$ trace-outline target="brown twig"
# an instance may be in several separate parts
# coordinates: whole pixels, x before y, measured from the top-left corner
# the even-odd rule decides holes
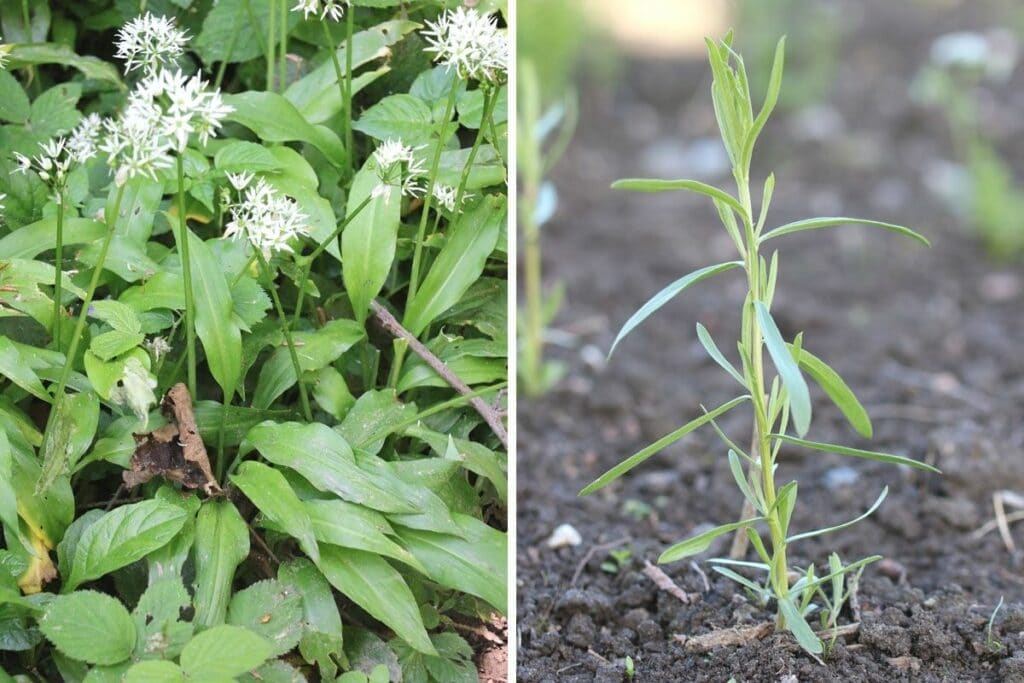
[[[689,605],[692,601],[692,596],[679,587],[664,571],[649,561],[645,559],[643,573],[654,582],[658,589],[668,593],[678,599],[684,604]]]
[[[587,563],[593,558],[596,553],[604,551],[610,550],[629,541],[630,537],[627,536],[611,542],[593,546],[590,548],[578,564],[572,578],[569,587],[574,587]]]
[[[406,329],[401,324],[387,309],[376,301],[372,301],[371,306],[377,320],[382,327],[391,334],[406,341],[412,351],[422,358],[433,370],[458,392],[464,395],[473,394],[472,389],[467,385],[442,361]],[[479,396],[468,401],[491,428],[506,450],[508,449],[508,436],[504,425],[498,412]]]

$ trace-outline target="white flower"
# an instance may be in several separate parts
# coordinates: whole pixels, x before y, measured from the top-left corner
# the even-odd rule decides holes
[[[405,144],[399,139],[388,139],[375,150],[373,155],[380,181],[372,193],[372,197],[390,196],[390,188],[396,188],[404,195],[414,197],[422,195],[425,191],[418,179],[426,173],[423,163],[415,157],[415,151],[421,147],[414,148]]]
[[[189,38],[186,32],[177,28],[173,19],[148,13],[133,19],[118,31],[116,57],[125,60],[125,73],[141,67],[146,74],[154,74],[159,67],[175,63],[181,54]]]
[[[254,178],[254,174],[250,172],[233,173],[229,172],[226,175],[231,185],[239,192],[246,188]]]
[[[334,21],[340,21],[344,14],[345,8],[351,5],[351,0],[299,0],[298,4],[290,10],[294,12],[302,11],[305,19],[310,16],[319,14],[320,20],[325,20],[328,16]]]
[[[97,155],[97,143],[103,127],[103,120],[98,114],[94,113],[85,117],[70,135],[67,141],[67,150],[72,159],[79,164],[84,163]]]
[[[149,371],[137,357],[132,356],[126,360],[119,385],[112,389],[110,393],[110,399],[115,403],[128,406],[136,415],[140,419],[147,423],[149,407],[157,402],[153,389],[157,386],[157,380],[150,375]]]
[[[5,193],[0,193],[0,211],[4,211],[5,209],[5,204],[3,203],[7,196],[7,194]]]
[[[67,138],[58,137],[39,144],[40,153],[31,158],[15,151],[14,157],[18,165],[14,172],[24,173],[33,171],[56,192],[56,200],[60,202],[61,194],[69,173],[74,165],[84,163],[96,155],[96,141],[103,123],[101,118],[96,114],[91,114],[83,119]]]
[[[143,344],[150,352],[157,361],[171,351],[171,347],[164,337],[155,337],[147,341]]]
[[[454,212],[457,196],[457,192],[456,188],[439,183],[435,183],[433,187],[432,194],[435,199],[450,212]]]
[[[434,53],[435,61],[455,69],[461,78],[496,82],[502,79],[507,71],[509,47],[506,33],[497,27],[497,20],[492,16],[481,14],[476,10],[460,6],[456,10],[446,12],[435,22],[426,21],[428,28],[420,33],[430,45],[424,51]]]
[[[146,90],[140,88],[130,93],[126,107],[119,118],[104,122],[105,138],[98,148],[107,155],[109,165],[115,169],[115,182],[119,187],[135,176],[144,176],[157,180],[156,171],[171,167],[172,140],[165,134],[164,112],[152,99]]]
[[[300,235],[309,235],[308,219],[293,199],[277,192],[261,177],[255,184],[246,187],[244,199],[231,207],[232,220],[226,225],[225,236],[231,238],[247,238],[252,245],[268,257],[275,251],[293,251],[288,241]]]

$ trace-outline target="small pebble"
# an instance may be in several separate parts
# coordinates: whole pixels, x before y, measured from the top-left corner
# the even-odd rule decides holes
[[[860,476],[857,470],[847,466],[841,466],[830,469],[823,478],[823,482],[826,488],[832,491],[855,484],[859,480]]]
[[[592,344],[586,344],[580,351],[580,357],[585,364],[596,371],[603,370],[606,365],[607,357],[606,352],[596,345]]]
[[[570,524],[562,524],[555,529],[545,543],[549,548],[556,549],[568,546],[579,546],[582,542],[582,538],[579,532]]]

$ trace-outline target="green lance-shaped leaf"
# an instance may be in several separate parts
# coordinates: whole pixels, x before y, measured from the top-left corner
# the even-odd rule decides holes
[[[332,500],[307,500],[302,503],[312,523],[316,539],[322,543],[365,551],[392,558],[402,562],[426,575],[426,568],[417,560],[415,556],[392,539],[396,533],[383,514],[374,510],[338,499]]]
[[[707,329],[698,322],[696,326],[698,339],[715,362],[725,370],[746,389],[746,381],[731,362],[722,353],[714,341]]]
[[[236,110],[226,117],[252,130],[265,142],[281,142],[298,141],[307,143],[318,149],[335,167],[342,167],[348,162],[348,155],[338,135],[326,126],[310,124],[290,101],[280,94],[269,92],[249,91],[237,94],[224,96],[225,103]]]
[[[736,406],[750,399],[749,394],[736,398],[697,418],[660,439],[609,470],[579,492],[581,496],[589,494],[606,486],[650,457],[681,438]]]
[[[940,474],[940,470],[928,464],[902,456],[853,448],[839,445],[809,441],[791,436],[773,433],[772,438],[796,445],[815,450],[849,456],[874,460],[893,464],[904,465],[914,468]]]
[[[748,131],[743,145],[743,167],[749,169],[756,141],[764,127],[777,102],[781,87],[784,67],[785,45],[786,38],[782,37],[777,44],[765,99],[761,110]]]
[[[719,526],[672,546],[665,550],[658,559],[659,564],[674,562],[684,558],[701,553],[709,547],[713,540],[725,534],[751,526],[759,522],[764,521],[765,517],[756,517]]]
[[[631,316],[623,326],[616,337],[609,352],[609,356],[611,356],[619,342],[643,321],[677,295],[689,287],[719,273],[735,268],[744,266],[741,261],[733,261],[706,267],[693,272],[672,283],[656,294]]]
[[[181,653],[180,662],[181,667],[189,679],[206,680],[231,680],[258,667],[272,655],[273,647],[269,641],[246,628],[230,625],[221,625],[209,629],[199,634],[186,645]]]
[[[879,507],[886,497],[888,492],[888,487],[885,487],[879,496],[870,508],[863,514],[851,520],[831,527],[819,529],[795,535],[787,539],[787,543],[791,543],[800,540],[840,530],[851,526],[869,517]]]
[[[445,245],[441,250],[415,295],[407,305],[403,322],[412,335],[417,336],[438,316],[459,302],[471,285],[479,279],[488,257],[494,249],[501,234],[507,213],[505,196],[486,196],[476,208],[459,217]]]
[[[231,475],[231,480],[268,519],[298,541],[299,545],[308,556],[315,561],[319,559],[319,551],[312,523],[302,503],[280,471],[258,462],[250,461],[242,464],[235,475]]]
[[[401,197],[397,188],[388,187],[378,196],[372,195],[379,182],[375,162],[372,157],[356,175],[349,193],[348,208],[349,216],[369,197],[369,202],[358,215],[354,216],[343,232],[341,239],[341,250],[343,265],[342,277],[357,320],[361,323],[366,321],[371,300],[381,291],[391,269],[395,254],[400,221]]]
[[[356,550],[325,546],[321,551],[320,569],[332,585],[372,616],[386,625],[416,650],[431,655],[437,654],[425,630],[417,602],[402,576],[385,560],[377,555]]]
[[[198,515],[196,525],[195,554],[196,575],[194,587],[195,616],[193,622],[200,628],[207,628],[224,623],[236,568],[248,556],[250,548],[248,527],[233,504],[226,500],[210,500],[203,504]]]
[[[779,600],[779,606],[786,623],[786,627],[794,636],[801,647],[811,654],[820,654],[824,649],[821,641],[788,596]]]
[[[195,323],[196,333],[203,345],[210,371],[227,397],[231,397],[237,388],[241,373],[242,346],[240,329],[232,318],[233,303],[223,267],[209,246],[187,229],[193,282],[193,294],[195,301]]]
[[[685,179],[677,180],[647,179],[624,179],[613,182],[611,188],[651,193],[667,191],[681,190],[695,192],[723,202],[744,216],[745,210],[739,201],[726,192],[715,187],[699,181]]]
[[[55,597],[48,605],[39,625],[42,632],[63,654],[74,659],[100,665],[113,665],[127,660],[131,655],[136,643],[137,636],[135,626],[128,611],[117,599],[100,592],[85,590]]]
[[[337,672],[337,665],[334,660],[347,663],[343,647],[344,643],[341,617],[329,583],[317,567],[306,558],[298,558],[281,565],[278,574],[279,580],[295,587],[301,596],[304,615],[304,629],[299,644],[299,651],[307,663],[318,665],[322,679],[331,680]]]
[[[850,224],[858,224],[887,230],[913,239],[926,246],[930,246],[930,242],[920,234],[904,226],[878,221],[845,217],[823,217],[798,221],[775,228],[762,235],[759,241],[762,243],[769,239],[792,233],[820,228],[835,227]]]
[[[0,239],[0,252],[4,259],[22,258],[31,259],[43,252],[54,248],[54,235],[56,231],[56,216],[50,216],[20,228]],[[68,217],[64,219],[63,236],[65,246],[74,246],[91,243],[102,238],[108,230],[107,226],[103,223],[89,219]]]
[[[148,554],[169,542],[181,529],[185,523],[187,515],[184,509],[156,500],[151,500],[120,507],[106,514],[84,531],[77,545],[70,575],[64,583],[63,592],[71,592],[82,583],[98,578],[143,558]]]
[[[866,438],[871,438],[873,433],[871,421],[865,409],[845,382],[834,370],[823,361],[806,350],[801,348],[799,352],[799,365],[825,392],[840,410],[857,432]],[[790,350],[795,356],[798,352],[794,345],[788,344]]]
[[[811,402],[808,388],[799,368],[772,317],[764,303],[755,300],[754,305],[768,351],[788,392],[791,413],[796,430],[802,436],[806,434],[809,428],[811,419]]]

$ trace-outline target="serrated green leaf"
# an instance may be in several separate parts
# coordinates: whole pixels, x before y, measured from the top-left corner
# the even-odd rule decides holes
[[[181,654],[180,665],[186,676],[194,679],[213,680],[224,679],[228,680],[258,667],[273,655],[273,647],[269,641],[248,629],[231,625],[220,625],[201,632],[186,645]]]
[[[113,665],[126,660],[130,657],[136,642],[136,630],[127,609],[116,599],[108,595],[94,591],[78,591],[71,594],[57,596],[48,605],[39,625],[43,633],[58,649],[71,658],[102,665]]]
[[[229,605],[227,619],[228,624],[243,627],[265,638],[273,647],[272,656],[282,656],[295,647],[300,639],[303,627],[303,616],[302,595],[292,586],[276,580],[262,580],[234,594]]]

